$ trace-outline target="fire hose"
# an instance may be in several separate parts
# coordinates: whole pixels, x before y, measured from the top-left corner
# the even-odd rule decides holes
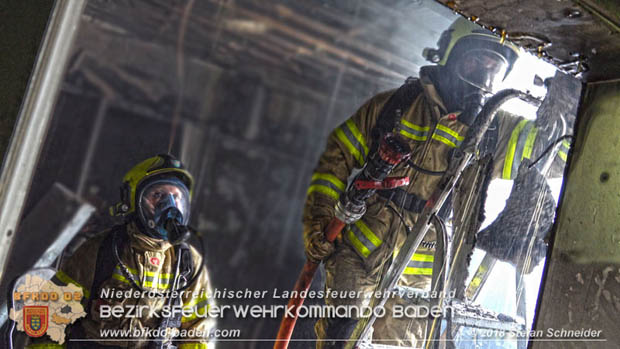
[[[428,230],[432,220],[454,188],[463,171],[477,155],[477,150],[484,135],[501,105],[511,98],[519,98],[528,101],[534,99],[530,95],[514,89],[507,89],[497,93],[489,100],[478,114],[463,143],[455,152],[444,176],[436,189],[431,195],[402,248],[378,286],[379,291],[392,289]],[[335,216],[328,225],[325,234],[327,241],[334,241],[345,226],[358,220],[365,214],[365,201],[379,189],[392,189],[409,183],[409,178],[386,178],[395,166],[409,158],[411,154],[408,145],[389,132],[381,141],[378,152],[371,155],[370,160],[348,189],[346,193],[342,195],[335,208]],[[303,305],[304,298],[300,296],[306,293],[310,286],[315,272],[319,264],[307,260],[294,288],[294,296],[290,299],[287,307],[294,316],[283,316],[274,349],[287,349],[296,322],[299,308]],[[358,322],[351,339],[346,345],[356,347],[361,339],[366,337],[376,317],[372,316]],[[373,300],[372,308],[383,306],[387,299],[383,298]]]
[[[446,172],[437,187],[431,195],[421,213],[418,217],[412,230],[378,286],[377,291],[384,297],[373,298],[370,305],[372,309],[384,306],[387,300],[387,290],[392,290],[403,272],[412,256],[417,249],[430,226],[435,215],[439,211],[454,188],[465,168],[474,160],[478,153],[478,148],[486,132],[502,104],[513,98],[520,98],[526,101],[534,99],[531,95],[514,89],[505,89],[497,93],[488,100],[476,117],[465,138],[463,143],[454,153],[450,161]],[[351,338],[344,348],[356,348],[363,339],[367,337],[376,318],[373,310],[373,315],[358,322]],[[434,322],[430,332],[437,330]]]
[[[391,189],[408,185],[409,177],[388,177],[389,173],[400,163],[410,158],[410,149],[407,143],[391,133],[387,133],[382,139],[377,152],[371,156],[364,168],[353,181],[353,183],[341,197],[335,208],[335,216],[328,225],[325,231],[325,239],[333,243],[346,225],[353,223],[358,220],[364,215],[366,208],[365,202],[378,190]],[[293,295],[290,299],[287,306],[288,311],[283,317],[273,349],[284,349],[288,347],[298,315],[299,308],[303,305],[304,299],[302,295],[307,293],[319,264],[307,259],[295,284]],[[294,316],[287,316],[290,312]]]

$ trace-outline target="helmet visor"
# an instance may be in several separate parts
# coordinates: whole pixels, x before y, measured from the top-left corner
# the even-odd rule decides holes
[[[488,93],[492,93],[495,86],[502,81],[506,74],[509,64],[507,60],[500,54],[492,50],[481,48],[479,49],[473,49],[466,51],[456,60],[454,68],[457,76],[464,81]]]
[[[151,228],[162,226],[166,221],[171,219],[182,225],[188,225],[190,211],[189,192],[186,186],[179,180],[174,177],[169,179],[162,179],[153,181],[147,184],[141,192],[138,202],[138,208],[144,222]]]

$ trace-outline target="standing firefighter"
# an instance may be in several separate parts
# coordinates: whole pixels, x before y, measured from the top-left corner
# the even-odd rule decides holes
[[[209,277],[201,255],[197,250],[186,243],[190,235],[188,227],[193,178],[184,168],[180,161],[169,155],[163,154],[145,160],[134,167],[125,175],[121,189],[121,202],[111,209],[112,214],[125,216],[125,223],[114,227],[85,242],[69,259],[64,261],[55,278],[58,284],[75,284],[84,290],[84,304],[88,315],[70,328],[68,347],[83,348],[113,347],[148,348],[207,348],[208,332],[215,325],[213,320],[205,315],[211,300],[205,297],[210,291]],[[119,315],[110,315],[101,309],[122,306],[125,311]],[[164,306],[188,310],[167,315],[162,312]],[[130,317],[126,312],[132,308],[136,310],[142,307],[142,313],[133,312]],[[120,330],[116,336],[104,333],[108,330]],[[183,335],[193,329],[193,336]]]
[[[421,67],[419,79],[410,79],[398,90],[382,93],[370,99],[350,118],[332,132],[311,180],[304,212],[304,240],[306,256],[313,262],[325,262],[326,288],[332,291],[360,292],[364,295],[372,295],[390,261],[405,241],[407,234],[405,225],[412,226],[446,170],[452,153],[463,141],[469,127],[497,84],[505,78],[518,57],[518,48],[461,17],[442,35],[437,50],[426,51],[426,58],[437,65]],[[347,181],[356,169],[362,168],[377,149],[377,144],[386,132],[392,132],[411,147],[411,160],[399,164],[389,176],[408,176],[411,184],[403,189],[380,190],[366,201],[366,211],[362,218],[346,227],[334,244],[326,240],[323,232],[334,215],[334,208],[347,186]],[[484,148],[494,156],[493,178],[515,179],[520,162],[540,152],[542,147],[537,140],[538,131],[533,122],[505,113],[499,113],[484,141]],[[391,317],[389,309],[398,299],[387,302],[388,316],[378,318],[374,325],[373,341],[384,344],[418,347],[426,332],[426,319]],[[436,241],[435,231],[430,230],[411,259],[399,281],[400,285],[429,290],[431,282]],[[346,339],[350,338],[359,318],[321,318],[315,326],[318,348],[341,347]],[[350,298],[326,298],[327,305],[366,306],[371,298],[362,296]],[[387,111],[398,115],[390,126],[384,121],[386,110],[407,95],[405,107]]]

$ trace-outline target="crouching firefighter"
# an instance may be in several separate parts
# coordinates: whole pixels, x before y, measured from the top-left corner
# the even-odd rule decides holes
[[[304,210],[303,220],[305,253],[309,260],[316,263],[324,262],[326,274],[325,287],[331,292],[342,294],[360,294],[364,296],[347,298],[326,298],[327,305],[364,307],[369,304],[383,275],[407,238],[409,227],[413,226],[432,194],[436,190],[454,152],[464,141],[468,130],[494,89],[510,71],[519,54],[519,48],[461,17],[440,38],[437,49],[425,52],[427,59],[437,65],[421,67],[418,79],[410,78],[401,88],[373,96],[352,116],[331,133],[311,180]],[[397,189],[379,190],[367,199],[358,219],[346,226],[334,242],[326,241],[324,231],[336,213],[337,204],[348,190],[347,180],[361,168],[369,166],[386,134],[404,141],[411,150],[409,159],[398,164],[389,175],[393,177],[409,177],[409,185]],[[543,152],[545,138],[531,120],[499,111],[481,144],[482,151],[493,156],[492,177],[511,180],[516,177],[520,163]],[[425,337],[427,318],[395,317],[390,309],[400,300],[388,300],[385,316],[377,318],[372,336],[373,342],[419,348]],[[430,229],[413,255],[399,281],[399,285],[426,290],[430,288],[433,272],[437,233]],[[317,348],[341,348],[350,339],[360,317],[324,317],[316,323]]]
[[[84,293],[83,303],[87,315],[70,327],[66,348],[128,347],[133,348],[207,348],[209,331],[214,327],[214,320],[206,315],[212,300],[206,297],[210,292],[210,282],[203,255],[187,243],[191,233],[188,225],[193,184],[193,178],[184,168],[180,161],[169,155],[163,154],[144,160],[131,169],[124,177],[121,189],[121,201],[111,209],[111,213],[125,217],[124,224],[115,226],[87,241],[71,256],[63,262],[54,279],[55,283],[62,285],[71,283],[81,287]],[[118,314],[110,309],[122,309]]]

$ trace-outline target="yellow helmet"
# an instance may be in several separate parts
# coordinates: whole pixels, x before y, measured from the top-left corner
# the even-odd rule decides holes
[[[430,61],[439,65],[445,65],[452,51],[456,45],[472,40],[480,40],[495,43],[499,46],[511,51],[517,58],[520,52],[519,47],[514,44],[497,36],[497,35],[475,23],[463,17],[459,17],[448,29],[443,32],[438,43],[439,49],[425,49],[424,54],[425,58]]]
[[[496,71],[500,79],[504,79],[510,71],[519,55],[520,51],[518,47],[512,43],[499,37],[490,31],[474,23],[463,17],[460,17],[446,30],[442,34],[439,40],[437,49],[425,49],[423,54],[426,59],[441,66],[455,65],[456,61],[468,55],[480,56],[483,51],[483,55],[492,56],[503,61],[501,69]]]
[[[147,159],[134,166],[123,178],[123,183],[121,186],[121,198],[120,202],[110,208],[110,214],[118,216],[126,216],[136,211],[136,194],[143,185],[152,180],[163,176],[170,177],[176,177],[186,186],[189,192],[190,200],[192,195],[194,182],[192,175],[186,170],[181,162],[173,156],[168,154],[161,154]]]
[[[463,17],[459,17],[448,29],[443,32],[438,42],[438,49],[425,49],[423,54],[427,60],[442,66],[446,64],[454,47],[458,44],[472,40],[480,40],[498,44],[499,47],[504,47],[518,57],[520,50],[515,44],[503,39],[490,31],[475,23]]]

